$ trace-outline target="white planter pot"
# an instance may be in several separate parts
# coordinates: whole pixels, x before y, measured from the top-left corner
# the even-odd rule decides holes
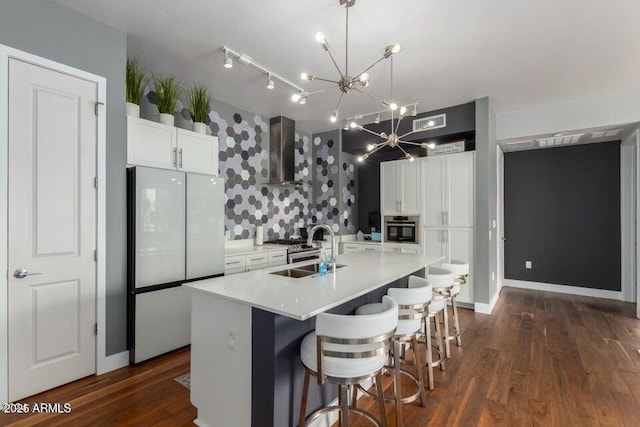
[[[126,115],[129,116],[137,118],[141,117],[140,116],[140,105],[128,102],[126,104]]]
[[[165,113],[160,113],[160,123],[170,126],[174,126],[174,115]]]
[[[202,134],[206,134],[206,129],[207,127],[205,123],[199,122],[194,122],[193,125],[193,131]]]

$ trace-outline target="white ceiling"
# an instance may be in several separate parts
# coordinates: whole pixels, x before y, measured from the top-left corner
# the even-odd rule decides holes
[[[640,88],[640,0],[548,0],[526,1],[500,0],[359,0],[350,10],[350,71],[363,68],[380,56],[386,44],[400,43],[404,49],[394,60],[396,101],[401,104],[420,99],[419,111],[427,111],[471,101],[479,97],[491,96],[497,112],[516,110],[530,106],[585,98]],[[55,0],[128,33],[128,54],[139,58],[149,70],[175,74],[182,82],[201,81],[208,84],[215,98],[268,117],[283,114],[297,120],[299,128],[313,132],[336,128],[327,120],[338,98],[338,89],[310,97],[305,107],[290,102],[291,90],[280,84],[272,92],[266,89],[265,76],[237,61],[232,71],[223,68],[221,46],[225,45],[249,55],[256,61],[311,91],[325,87],[321,82],[300,82],[301,71],[334,78],[336,72],[328,57],[315,40],[316,31],[323,31],[342,67],[344,59],[344,10],[336,0],[295,1],[287,0],[244,0],[226,1],[192,0]],[[341,117],[380,110],[378,103],[357,93],[351,93],[344,99]],[[385,61],[372,70],[369,91],[380,98],[389,98],[389,62]]]

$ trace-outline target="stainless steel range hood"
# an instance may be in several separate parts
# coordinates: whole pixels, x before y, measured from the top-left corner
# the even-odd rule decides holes
[[[283,116],[279,116],[270,119],[270,146],[269,185],[288,185],[299,186],[304,184],[300,181],[295,181],[294,177],[295,169],[295,121]]]

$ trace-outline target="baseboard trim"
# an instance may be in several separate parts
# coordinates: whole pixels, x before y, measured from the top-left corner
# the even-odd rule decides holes
[[[474,305],[474,311],[478,313],[484,314],[488,314],[490,315],[499,298],[500,294],[501,293],[497,291],[492,298],[489,304],[476,302]]]
[[[525,281],[509,279],[505,279],[503,284],[505,287],[509,287],[559,293],[600,298],[616,300],[623,300],[622,291],[614,291],[579,287],[566,285],[553,284],[538,282]]]
[[[121,368],[129,365],[129,350],[105,357],[101,362],[97,370],[97,375],[101,375]]]

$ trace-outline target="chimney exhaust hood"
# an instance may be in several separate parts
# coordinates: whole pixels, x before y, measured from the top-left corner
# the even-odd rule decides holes
[[[283,116],[279,116],[270,119],[270,134],[269,185],[288,185],[299,186],[304,184],[300,181],[295,181],[294,177],[295,167],[295,121]]]

